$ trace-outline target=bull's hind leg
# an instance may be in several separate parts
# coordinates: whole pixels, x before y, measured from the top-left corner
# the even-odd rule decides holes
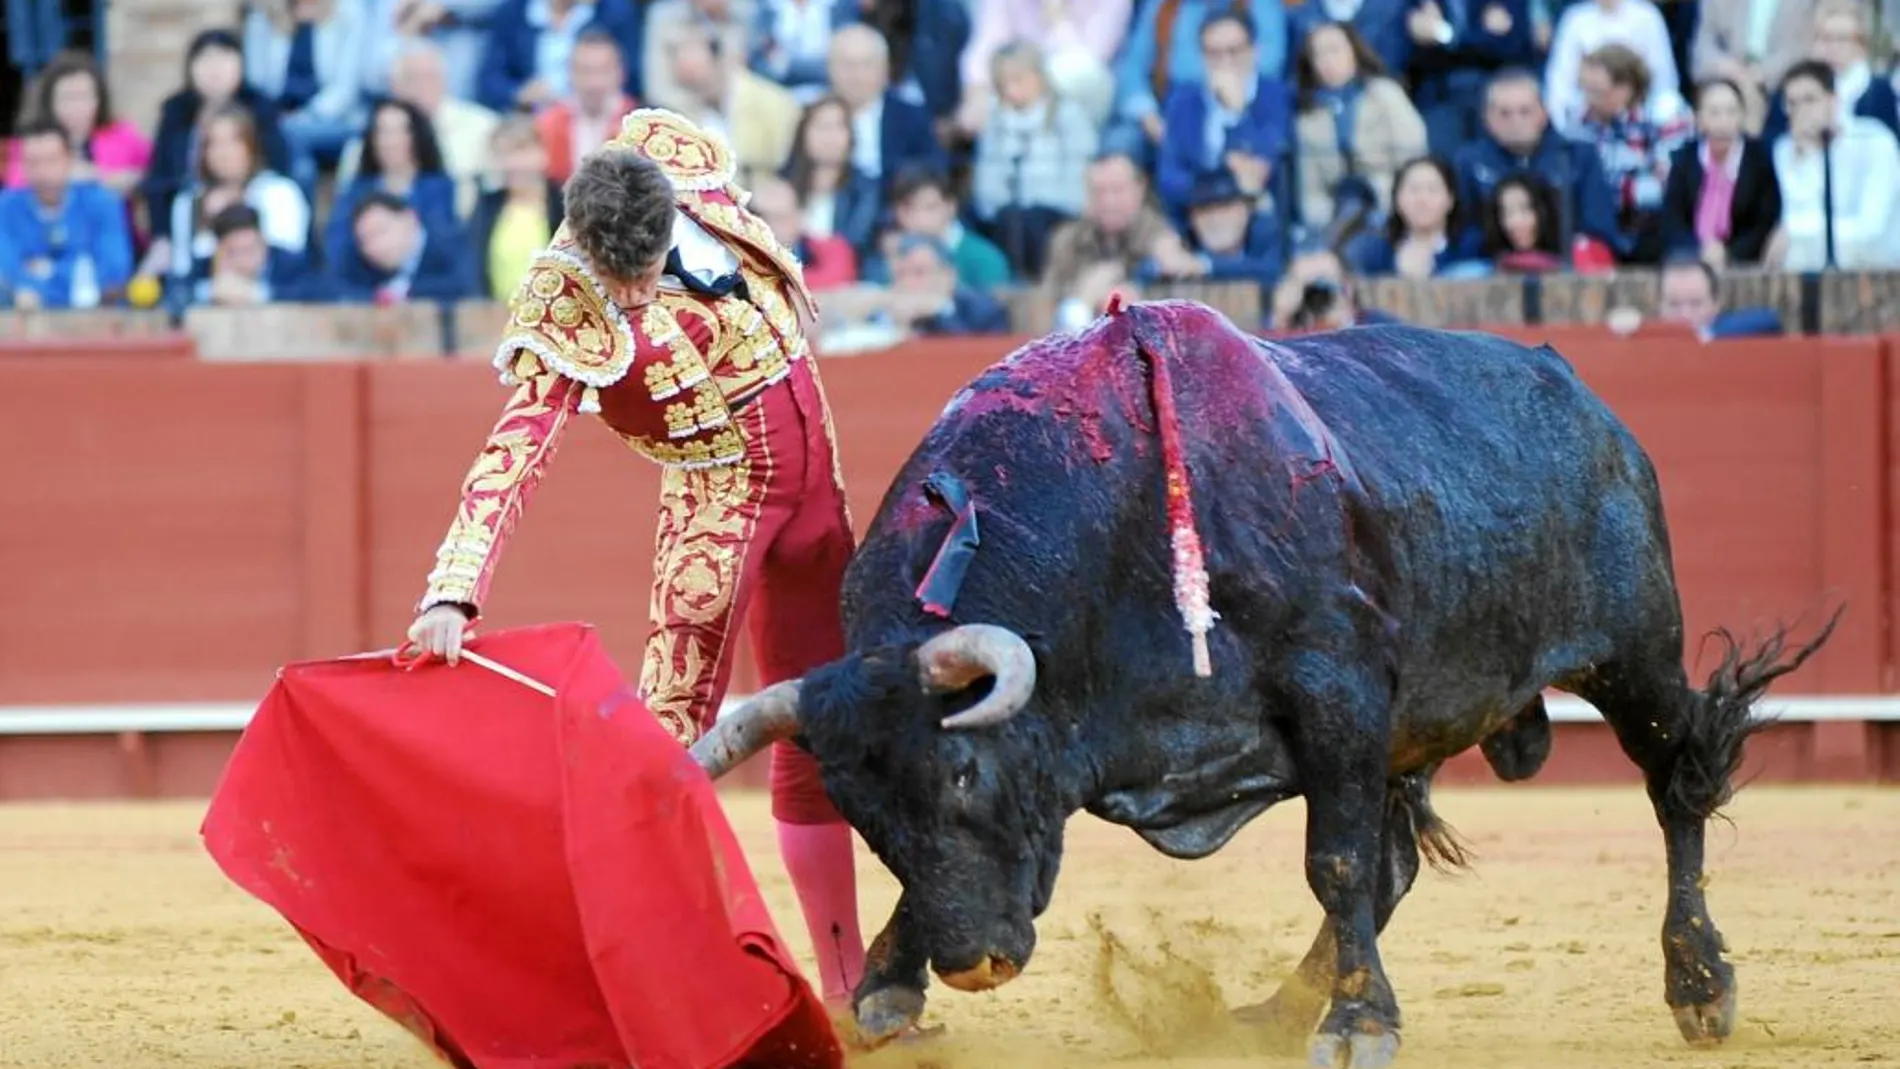
[[[1832,620],[1817,639],[1784,657],[1784,636],[1778,634],[1754,652],[1745,653],[1732,643],[1702,692],[1691,689],[1681,666],[1679,642],[1656,642],[1596,667],[1575,683],[1574,692],[1598,709],[1613,728],[1625,753],[1642,769],[1651,801],[1665,837],[1669,891],[1662,933],[1666,1000],[1685,1039],[1696,1045],[1719,1043],[1732,1032],[1738,993],[1733,968],[1722,956],[1726,946],[1710,915],[1703,890],[1705,826],[1732,797],[1747,737],[1766,725],[1751,715],[1751,705],[1774,679],[1795,669],[1824,641],[1834,625]]]
[[[1381,935],[1419,873],[1421,852],[1436,868],[1446,869],[1465,865],[1465,849],[1430,806],[1429,789],[1436,767],[1404,775],[1390,785],[1381,839],[1382,864],[1378,874],[1375,926]],[[1336,973],[1336,949],[1329,923],[1322,923],[1311,947],[1294,972],[1267,1002],[1235,1011],[1237,1020],[1263,1029],[1275,1051],[1296,1054],[1326,1008]]]

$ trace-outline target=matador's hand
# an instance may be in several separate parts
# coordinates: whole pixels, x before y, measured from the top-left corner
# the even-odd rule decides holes
[[[469,617],[459,607],[452,605],[436,605],[421,614],[408,630],[408,638],[420,651],[424,659],[430,656],[440,657],[451,665],[458,663],[465,633],[470,623]]]

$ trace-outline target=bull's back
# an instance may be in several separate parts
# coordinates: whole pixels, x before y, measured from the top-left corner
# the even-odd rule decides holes
[[[1392,609],[1403,625],[1402,658],[1410,698],[1425,705],[1454,701],[1453,692],[1481,692],[1507,705],[1608,654],[1622,636],[1676,612],[1666,536],[1653,469],[1635,438],[1557,353],[1481,334],[1378,326],[1273,343],[1267,355],[1302,393],[1337,438],[1363,484],[1393,558]]]

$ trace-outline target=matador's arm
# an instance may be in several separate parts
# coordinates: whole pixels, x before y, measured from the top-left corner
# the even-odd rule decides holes
[[[583,385],[545,369],[520,382],[463,483],[461,504],[438,552],[419,611],[441,604],[459,604],[472,619],[484,603],[500,553],[533,492],[540,481],[582,399]]]

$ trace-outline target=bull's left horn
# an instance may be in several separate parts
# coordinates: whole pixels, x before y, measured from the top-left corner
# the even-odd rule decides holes
[[[925,686],[938,692],[960,690],[986,675],[995,678],[990,693],[973,707],[942,720],[945,729],[969,729],[1006,722],[1026,705],[1036,685],[1035,657],[1024,639],[1009,629],[995,625],[973,624],[960,626],[929,639],[916,652],[916,663]]]
[[[691,757],[715,780],[775,742],[792,737],[798,730],[799,680],[789,680],[768,687],[716,722],[691,748]]]

